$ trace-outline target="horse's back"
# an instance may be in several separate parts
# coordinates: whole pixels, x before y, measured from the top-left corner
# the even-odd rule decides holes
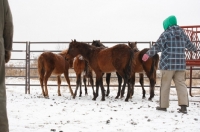
[[[42,65],[46,72],[48,71],[52,71],[52,75],[59,75],[63,73],[64,73],[65,69],[69,67],[63,56],[61,56],[61,55],[50,52],[44,52],[39,56],[38,61],[38,66],[41,65]]]
[[[140,55],[141,52],[139,51],[134,53],[134,56],[133,61],[134,59],[133,63],[135,63],[135,66],[133,71],[136,73],[140,73],[143,72],[144,68],[143,70],[143,66],[141,62]]]
[[[120,69],[125,68],[130,59],[132,50],[128,45],[124,44],[119,44],[112,47],[112,54],[113,58],[112,61],[116,68]]]
[[[143,62],[143,66],[149,71],[152,67],[152,65],[155,69],[156,71],[158,67],[159,58],[159,56],[160,55],[156,54],[148,59],[148,60],[144,62],[142,59],[143,55],[150,49],[148,48],[144,48],[146,49],[141,50],[139,55],[139,59],[142,64]]]
[[[116,45],[112,47],[103,49],[99,52],[98,57],[98,63],[100,67],[100,69],[104,72],[115,72],[116,70],[125,68],[130,58],[130,54],[131,48],[125,44],[119,44],[117,45]]]

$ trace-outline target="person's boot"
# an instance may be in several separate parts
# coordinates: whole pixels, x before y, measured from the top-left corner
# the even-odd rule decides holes
[[[181,108],[178,109],[178,112],[181,113],[187,114],[187,106],[185,105],[181,105]]]
[[[156,110],[165,111],[167,111],[167,108],[162,108],[158,106],[157,105]]]

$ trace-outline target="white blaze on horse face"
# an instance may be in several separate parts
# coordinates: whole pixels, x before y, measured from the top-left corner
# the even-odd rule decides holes
[[[84,60],[83,56],[79,56],[79,60]]]

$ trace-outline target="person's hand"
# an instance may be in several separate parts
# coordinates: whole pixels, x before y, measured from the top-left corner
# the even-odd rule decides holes
[[[11,55],[11,51],[5,51],[5,63],[7,63],[10,59]]]
[[[149,57],[149,55],[145,54],[144,54],[142,58],[143,61],[147,61]]]

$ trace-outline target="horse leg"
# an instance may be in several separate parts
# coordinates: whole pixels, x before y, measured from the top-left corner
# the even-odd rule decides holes
[[[61,77],[59,76],[61,75],[57,76],[57,80],[58,88],[58,96],[61,96],[60,89],[61,81]]]
[[[50,76],[52,72],[53,71],[47,71],[44,77],[45,91],[45,97],[49,97],[48,93],[47,84],[48,79]]]
[[[85,95],[88,95],[87,88],[87,83],[86,85],[87,78],[86,80],[86,75],[84,75],[83,78],[83,80],[85,88]]]
[[[94,97],[95,95],[94,85],[93,76],[92,75],[89,75],[90,84],[91,84],[93,92]]]
[[[110,90],[109,88],[110,82],[111,73],[106,73],[106,79],[107,87],[107,91],[106,96],[109,96]]]
[[[121,92],[121,98],[125,97],[124,96],[124,93],[127,82],[128,82],[127,79],[124,78],[124,81]]]
[[[102,75],[104,74],[100,73],[96,73],[96,93],[93,99],[91,100],[96,100],[97,96],[98,98],[98,93],[101,80],[102,80]],[[104,91],[104,93],[105,93],[105,92]]]
[[[45,96],[44,85],[43,87],[44,79],[43,81],[44,77],[44,74],[46,73],[42,72],[41,71],[40,76],[39,80],[40,78],[40,83],[42,91],[43,96]]]
[[[100,85],[101,89],[102,97],[101,101],[105,101],[105,90],[103,84],[103,78],[101,78],[100,81]]]
[[[80,83],[80,92],[79,97],[83,96],[82,95],[82,84],[81,75],[80,77],[80,81],[79,79]]]
[[[131,99],[134,93],[135,79],[135,73],[133,73],[130,79],[130,99]]]
[[[142,97],[143,99],[147,97],[145,97],[146,92],[144,88],[144,74],[143,73],[139,73],[139,78],[140,76],[139,81],[142,88],[142,92],[143,96]]]
[[[149,79],[150,81],[150,96],[148,100],[152,100],[152,99],[154,96],[154,90],[156,82],[156,73],[155,75],[154,73],[155,77],[153,77]]]
[[[127,95],[125,100],[127,103],[130,96],[130,79],[126,80],[125,78],[126,82],[128,82],[128,86]]]
[[[71,87],[70,80],[68,75],[68,71],[64,73],[65,78],[68,84],[68,86],[72,97],[74,95],[73,92],[73,91]]]
[[[115,96],[116,100],[120,95],[121,87],[122,82],[122,78],[118,73],[117,71],[116,74],[118,78],[118,92],[116,98]]]
[[[80,86],[80,80],[81,82],[80,78],[81,80],[81,74],[78,74],[77,77],[76,84],[76,88],[73,96],[74,100],[77,94],[78,87]]]

